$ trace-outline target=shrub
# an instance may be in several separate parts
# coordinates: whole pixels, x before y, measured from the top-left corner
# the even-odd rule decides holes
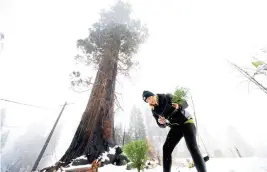
[[[137,168],[138,172],[141,170],[143,171],[145,167],[145,164],[147,160],[147,155],[149,148],[147,142],[144,140],[139,140],[131,142],[124,146],[124,150],[123,150],[132,163],[131,164],[131,165],[133,168]]]

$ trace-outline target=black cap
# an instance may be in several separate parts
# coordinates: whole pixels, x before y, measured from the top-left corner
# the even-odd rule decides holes
[[[145,90],[145,92],[144,90],[142,96],[144,101],[146,102],[146,99],[151,96],[155,96],[154,95],[152,92],[148,91]]]

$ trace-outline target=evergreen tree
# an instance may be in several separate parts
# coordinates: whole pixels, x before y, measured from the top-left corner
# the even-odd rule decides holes
[[[129,76],[130,69],[134,67],[137,62],[132,58],[137,52],[140,44],[144,42],[148,35],[147,28],[141,25],[140,20],[132,19],[131,16],[131,5],[122,1],[117,1],[117,3],[108,10],[102,10],[100,14],[100,18],[98,22],[94,23],[90,29],[88,37],[77,40],[77,46],[81,52],[75,58],[87,65],[93,64],[97,70],[97,73],[93,83],[89,80],[74,79],[81,76],[79,72],[74,72],[74,78],[71,82],[73,86],[76,85],[93,84],[89,100],[75,134],[69,147],[60,160],[62,162],[64,162],[63,166],[71,162],[72,159],[86,154],[90,163],[99,156],[102,152],[107,151],[109,147],[114,145],[114,119],[115,87],[117,75],[118,74]]]
[[[129,135],[131,136],[131,140],[137,140],[141,139],[142,140],[146,138],[146,133],[144,121],[142,114],[140,110],[134,106],[132,109],[130,118],[129,131]]]

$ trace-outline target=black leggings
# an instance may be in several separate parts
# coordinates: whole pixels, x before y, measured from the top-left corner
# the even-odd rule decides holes
[[[184,136],[187,147],[191,155],[196,168],[198,172],[207,172],[206,170],[206,166],[199,149],[197,144],[196,137],[196,129],[194,124],[190,123],[186,124],[177,126],[173,126],[170,130],[168,134],[165,142],[163,146],[163,172],[169,172],[171,171],[172,159],[172,155],[171,155],[175,147],[179,142],[183,136]]]

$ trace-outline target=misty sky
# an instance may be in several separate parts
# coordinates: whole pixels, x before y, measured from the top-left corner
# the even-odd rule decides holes
[[[157,93],[172,92],[178,85],[190,88],[193,95],[198,121],[209,130],[214,133],[225,129],[229,125],[235,125],[250,144],[255,145],[260,141],[267,143],[267,129],[265,123],[267,119],[266,112],[267,95],[251,84],[249,88],[246,82],[240,83],[246,79],[228,64],[227,59],[242,66],[250,67],[252,57],[267,58],[259,51],[267,46],[267,27],[266,23],[267,9],[267,2],[263,0],[229,0],[219,1],[205,0],[201,1],[153,0],[131,0],[134,12],[132,16],[140,18],[142,22],[148,25],[150,35],[135,57],[140,62],[140,66],[132,71],[132,79],[118,77],[117,90],[123,94],[120,101],[125,110],[117,114],[117,121],[126,121],[134,104],[144,110],[146,106],[141,98],[142,90],[147,89]],[[22,1],[16,0],[0,0],[0,31],[5,34],[4,50],[0,55],[0,98],[3,98],[46,107],[54,109],[51,113],[47,111],[42,113],[31,112],[18,109],[7,103],[0,102],[0,106],[7,107],[7,111],[12,112],[8,118],[10,124],[19,123],[29,124],[35,120],[45,120],[52,123],[60,107],[65,101],[75,103],[68,113],[68,119],[64,120],[71,125],[78,122],[86,104],[89,93],[78,94],[72,92],[69,88],[70,84],[69,75],[74,69],[79,69],[94,77],[95,73],[91,68],[75,64],[74,57],[77,53],[76,40],[87,36],[89,27],[97,20],[100,9],[107,7],[115,1],[108,0],[91,1],[87,0],[65,1],[61,0],[55,1],[50,0],[42,1],[26,0]]]

